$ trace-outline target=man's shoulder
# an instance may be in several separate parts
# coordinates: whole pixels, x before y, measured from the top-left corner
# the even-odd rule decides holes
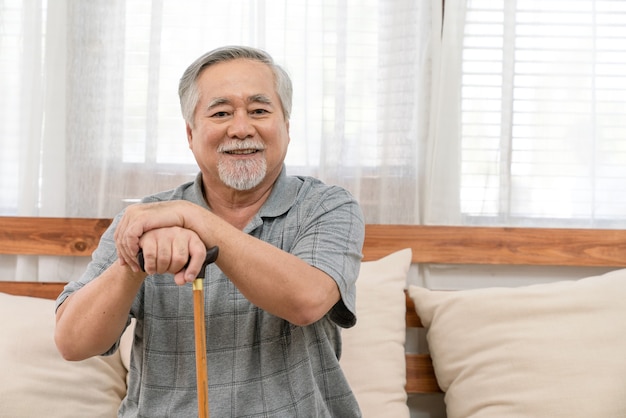
[[[298,177],[302,180],[302,185],[298,194],[298,201],[305,205],[312,206],[321,206],[327,210],[346,205],[358,205],[357,201],[350,191],[341,186],[326,183],[319,179],[312,177]]]
[[[183,183],[176,187],[168,190],[165,190],[146,196],[142,199],[142,203],[148,203],[164,201],[181,200],[187,200],[201,205],[203,201],[199,187],[197,178],[196,180]]]
[[[351,196],[351,193],[346,189],[338,185],[330,184],[326,183],[318,178],[310,176],[302,176],[298,175],[289,177],[299,184],[300,193],[324,195],[338,195]]]

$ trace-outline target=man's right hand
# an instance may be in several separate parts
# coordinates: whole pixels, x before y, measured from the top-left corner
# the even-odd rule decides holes
[[[173,274],[176,284],[181,285],[190,282],[186,277],[197,277],[201,270],[206,254],[206,246],[194,231],[179,227],[169,227],[149,230],[140,237],[139,245],[143,252],[144,264],[144,271],[150,274],[160,274],[169,273]]]

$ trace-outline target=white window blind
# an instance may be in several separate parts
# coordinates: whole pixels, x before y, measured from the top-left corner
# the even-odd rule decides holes
[[[618,0],[478,0],[467,2],[462,61],[462,177],[461,203],[463,213],[470,216],[545,219],[551,221],[585,219],[600,223],[626,218],[626,2]]]

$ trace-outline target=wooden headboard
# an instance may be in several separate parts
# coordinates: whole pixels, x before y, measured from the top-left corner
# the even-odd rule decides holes
[[[483,227],[397,225],[372,225],[366,225],[366,236],[363,252],[365,261],[374,260],[404,248],[412,248],[412,263],[502,265],[574,266],[597,267],[626,267],[626,230]],[[110,223],[111,219],[19,217],[0,217],[0,254],[16,254],[74,256],[88,256],[97,246],[99,238]],[[430,393],[439,391],[429,354],[409,354],[407,356],[407,380],[406,389],[408,393]],[[0,282],[0,292],[55,299],[65,283],[5,282]],[[408,328],[421,327],[411,299],[406,296],[407,307],[406,322]]]
[[[377,259],[399,249],[412,248],[412,263],[445,264],[490,265],[580,266],[585,267],[626,267],[626,230],[534,228],[401,225],[367,225],[364,247],[364,261]],[[441,391],[436,380],[431,359],[428,354],[408,354],[406,355],[407,365],[406,393],[435,393]],[[407,328],[421,328],[422,324],[415,311],[415,307],[411,299],[406,294],[406,320]]]

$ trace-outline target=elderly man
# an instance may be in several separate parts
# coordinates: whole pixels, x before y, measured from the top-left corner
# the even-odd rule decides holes
[[[179,93],[189,146],[201,170],[194,182],[147,197],[118,215],[103,237],[86,272],[78,281],[69,283],[57,301],[56,343],[64,359],[78,360],[115,351],[124,328],[136,317],[128,393],[119,410],[120,417],[197,417],[192,292],[189,282],[198,276],[208,247],[219,246],[217,261],[205,269],[207,355],[210,380],[209,395],[211,414],[216,417],[360,417],[359,408],[338,363],[341,350],[340,328],[355,325],[355,281],[358,274],[365,225],[358,204],[346,190],[309,177],[286,176],[284,160],[288,148],[292,87],[288,74],[263,51],[247,47],[227,47],[211,51],[193,62],[180,80]],[[137,254],[141,248],[145,261],[145,273],[138,267]]]

